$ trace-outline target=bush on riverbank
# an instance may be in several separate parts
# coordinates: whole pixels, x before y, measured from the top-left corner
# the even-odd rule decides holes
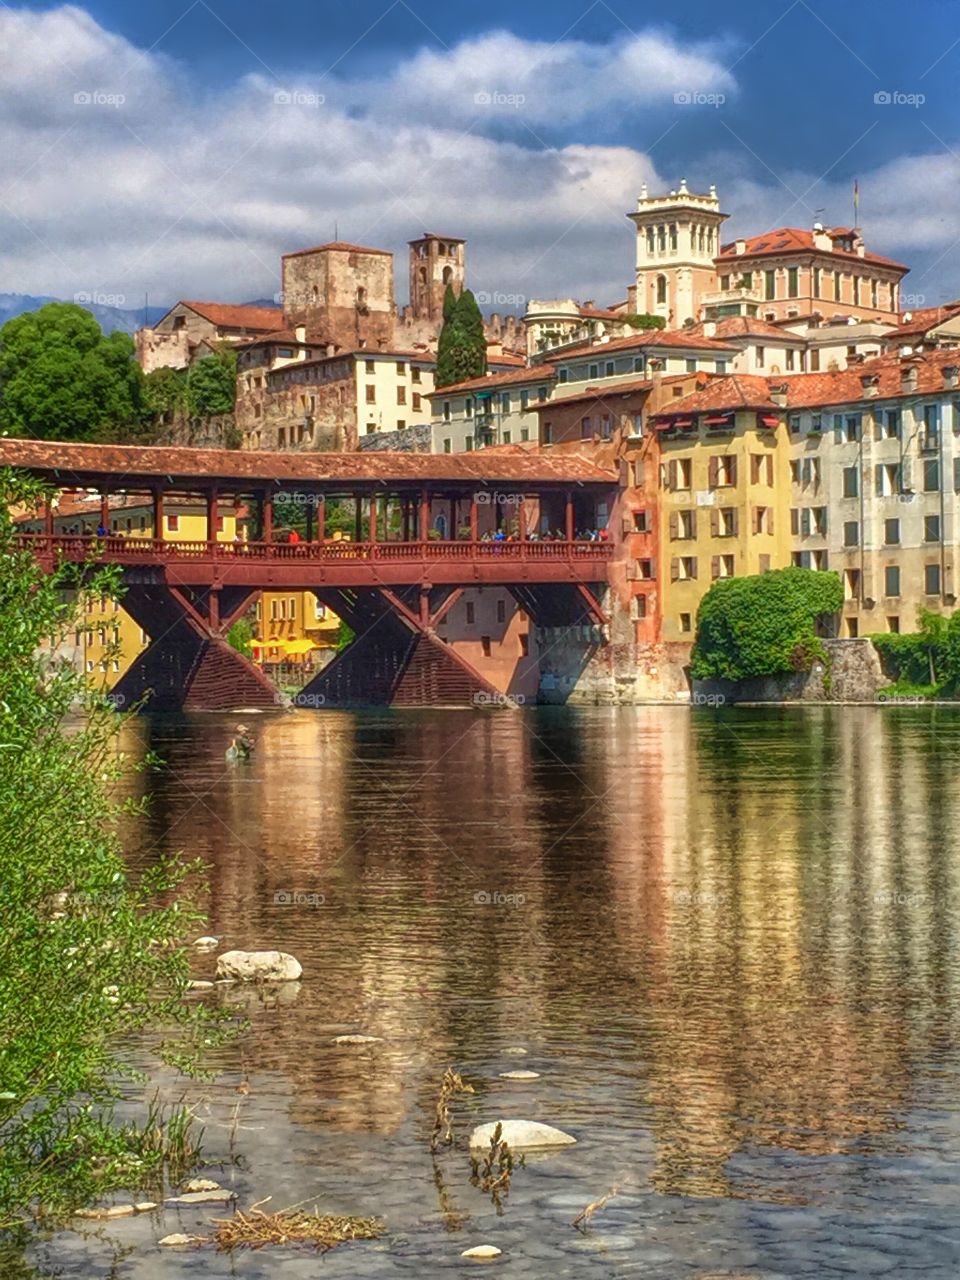
[[[842,609],[843,593],[841,581],[836,574],[792,567],[749,577],[722,579],[715,582],[701,602],[697,617],[697,633],[691,659],[691,675],[700,680],[718,679],[732,682],[810,670],[815,661],[829,662],[819,632],[824,629],[824,622]]]
[[[45,575],[30,552],[18,549],[9,509],[13,503],[34,504],[40,492],[35,483],[0,471],[0,955],[0,1230],[36,1211],[73,1207],[110,1188],[138,1186],[164,1142],[115,1122],[113,1108],[122,1081],[134,1075],[119,1048],[122,1038],[149,1027],[166,1033],[165,1060],[189,1068],[201,1049],[221,1037],[222,1022],[181,1000],[190,971],[184,937],[198,930],[203,918],[178,892],[199,867],[158,859],[134,883],[127,875],[116,828],[118,818],[139,806],[116,799],[116,787],[132,770],[117,746],[118,717],[104,692],[95,690],[61,653],[73,648],[84,625],[84,600],[114,593],[117,583],[113,575],[64,564]]]
[[[955,698],[960,696],[960,610],[949,617],[921,609],[918,616],[918,630],[913,633],[882,633],[871,636],[871,640],[879,655],[884,672],[894,683],[883,693],[888,696],[936,698]]]

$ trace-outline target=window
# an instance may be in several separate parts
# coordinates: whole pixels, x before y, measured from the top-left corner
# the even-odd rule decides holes
[[[688,612],[684,612],[679,615],[679,630],[683,633],[689,633],[692,629],[691,614]]]
[[[885,545],[900,545],[900,520],[895,518],[891,518],[884,521],[884,541]]]
[[[171,532],[179,531],[179,515],[173,514],[168,514],[166,517],[167,530]]]
[[[472,452],[474,448],[474,438],[471,434],[465,437],[465,452]]]
[[[765,506],[755,506],[752,511],[752,532],[756,535],[765,533],[772,534],[773,530],[773,513],[772,508]]]
[[[860,437],[860,414],[841,415],[837,413],[834,417],[834,434],[836,443],[856,443]]]
[[[809,356],[810,371],[815,372],[820,370],[820,353],[818,349],[811,349]]]
[[[491,638],[488,636],[481,636],[481,641],[482,653],[484,657],[491,657]]]
[[[502,434],[502,443],[507,444],[511,443],[511,432],[508,430],[504,430]]]
[[[560,367],[558,375],[558,381],[561,383],[567,383],[569,376],[569,371],[567,367]]]
[[[367,374],[371,374],[375,373],[376,367],[375,361],[371,360],[365,360],[365,370]]]
[[[939,404],[925,404],[923,408],[923,433],[921,437],[921,448],[925,450],[936,450],[939,446],[940,408]]]
[[[750,455],[751,469],[751,483],[755,485],[762,484],[772,487],[773,481],[773,458],[771,454]]]
[[[524,632],[519,635],[520,650],[521,656],[525,657],[529,655],[529,632]]]
[[[474,403],[472,398],[467,398],[464,402],[464,409],[465,415],[468,419],[473,417]]]
[[[900,631],[900,621],[899,616],[888,616],[887,621],[888,625],[888,629],[891,633],[898,634]]]
[[[790,267],[787,272],[787,296],[791,298],[795,298],[799,296],[799,269],[796,267]]]
[[[721,275],[719,282],[721,291],[728,291],[730,287],[730,275]]]
[[[600,420],[600,437],[604,440],[609,440],[612,435],[612,417],[608,414],[604,414]]]
[[[371,384],[366,386],[365,391],[365,402],[368,404],[376,404],[376,390],[375,386]]]
[[[857,638],[859,633],[858,628],[858,620],[854,617],[850,617],[845,620],[846,629],[848,638]]]
[[[422,402],[420,393],[413,393],[412,400],[412,406],[415,411],[421,410],[421,404]]]
[[[901,424],[900,411],[896,409],[888,409],[878,416],[877,423],[878,439],[899,439],[901,431]]]
[[[658,275],[656,285],[656,301],[658,305],[666,305],[667,299],[667,278],[663,275]]]
[[[758,368],[763,368],[765,364],[765,347],[757,345],[756,350],[756,363]]]
[[[520,430],[520,438],[521,442],[529,442],[529,428],[523,426]]]
[[[708,463],[708,482],[710,488],[729,487],[736,485],[736,457],[732,455],[719,455],[709,458]]]
[[[592,426],[591,419],[588,415],[581,420],[581,429],[580,433],[581,439],[589,439],[592,435]]]
[[[443,401],[443,420],[447,422],[451,421],[451,405],[449,401]]]
[[[468,601],[466,604],[466,624],[472,624],[475,622],[475,607],[474,603]]]
[[[443,453],[448,454],[452,452],[452,440],[449,438],[445,438],[443,441]]]
[[[855,547],[859,545],[859,522],[855,521],[848,521],[843,524],[844,547]]]
[[[543,444],[551,444],[553,440],[553,434],[552,423],[546,421],[543,425]]]
[[[697,576],[697,557],[679,557],[677,560],[678,571],[677,576],[679,580],[694,580]]]
[[[529,389],[525,389],[520,391],[520,412],[527,412],[529,405]]]
[[[505,602],[502,598],[497,601],[497,623],[505,623]]]
[[[634,527],[634,532],[647,533],[650,531],[648,512],[645,510],[640,510],[633,513]]]
[[[886,566],[884,570],[884,588],[885,596],[893,598],[900,596],[900,570],[898,566]]]
[[[812,291],[813,297],[818,298],[820,297],[821,287],[821,269],[818,267],[814,267],[812,274]]]
[[[712,558],[712,578],[726,578],[735,576],[735,556],[728,554],[716,556]]]
[[[795,366],[795,353],[793,348],[785,348],[785,366],[787,371],[793,371]]]
[[[685,364],[686,373],[697,373],[697,362],[695,358],[687,358]]]
[[[764,272],[764,294],[765,300],[774,300],[776,297],[776,274],[774,270],[768,270]]]
[[[924,542],[940,542],[940,518],[938,514],[924,516]]]
[[[692,472],[692,460],[688,459],[675,460],[675,479],[674,488],[681,490],[689,490],[691,486]]]
[[[854,498],[858,496],[859,492],[859,479],[858,468],[854,466],[843,468],[843,498]]]
[[[926,459],[923,464],[923,470],[924,492],[938,492],[940,488],[940,468],[938,459]]]
[[[615,365],[613,361],[609,361],[605,363],[605,371],[604,376],[609,377],[614,376],[615,369]]]
[[[877,496],[892,496],[900,493],[900,465],[896,463],[882,463],[876,465],[875,472],[876,492]]]
[[[844,594],[844,599],[858,599],[860,594],[861,572],[859,569],[846,569],[843,574]]]
[[[925,594],[930,595],[939,594],[941,589],[941,565],[935,562],[926,564],[924,570],[924,586]]]
[[[599,375],[599,364],[590,364],[589,367],[588,376],[590,380],[596,380]]]
[[[406,405],[407,402],[406,397],[406,388],[403,386],[397,386],[397,405]]]
[[[637,570],[639,578],[643,580],[652,580],[654,577],[654,563],[652,559],[646,558],[637,560]]]
[[[678,512],[672,513],[670,522],[672,526],[671,531],[671,539],[691,540],[696,537],[696,513],[690,509]]]
[[[638,373],[643,373],[645,366],[645,360],[643,356],[636,356],[633,361],[633,372]]]
[[[842,301],[842,280],[841,273],[839,270],[833,272],[833,301]]]
[[[411,377],[413,383],[421,383],[421,369],[415,366],[411,368]]]
[[[723,537],[731,537],[736,536],[737,530],[737,513],[736,508],[727,507],[729,508],[720,508],[717,513],[716,532],[716,536]]]

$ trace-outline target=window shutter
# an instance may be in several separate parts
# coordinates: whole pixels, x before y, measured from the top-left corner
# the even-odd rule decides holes
[[[731,521],[730,528],[733,536],[737,535],[739,527],[739,514],[736,508],[730,510],[730,517]]]
[[[697,535],[697,514],[695,510],[690,511],[689,526],[690,537],[695,539]]]
[[[730,458],[730,481],[731,485],[737,485],[737,459],[735,455]]]
[[[669,537],[674,540],[677,539],[679,532],[679,515],[675,511],[669,514]]]
[[[717,579],[720,575],[720,555],[715,555],[711,557],[711,575],[712,579]]]
[[[960,457],[954,458],[954,488],[955,492],[960,492]]]
[[[679,558],[674,556],[671,560],[671,582],[675,582],[679,580]]]
[[[719,468],[719,458],[715,456],[711,456],[708,461],[708,486],[712,489],[717,487]]]
[[[773,535],[774,531],[774,512],[772,507],[768,507],[766,510],[766,533],[769,535]]]
[[[669,464],[669,488],[673,491],[677,489],[679,484],[679,463],[677,459],[672,459]]]
[[[696,579],[698,575],[698,564],[697,557],[689,557],[690,571],[690,576],[692,579]]]
[[[710,532],[712,537],[719,537],[719,511],[715,509],[710,512]]]
[[[883,464],[878,463],[875,467],[875,491],[878,496],[882,496],[884,492],[884,483],[883,485],[884,469]]]
[[[625,487],[629,485],[630,481],[630,471],[627,459],[621,458],[619,464],[619,483],[621,487]]]
[[[795,536],[799,534],[799,510],[796,508],[791,508],[790,514],[791,528],[791,534]]]
[[[837,444],[843,444],[843,420],[842,415],[836,414],[833,419],[834,431],[834,442]]]

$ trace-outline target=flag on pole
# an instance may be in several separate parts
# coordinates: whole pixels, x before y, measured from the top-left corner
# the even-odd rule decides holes
[[[854,220],[854,225],[858,225],[859,219],[859,209],[860,197],[858,180],[855,178],[853,186],[853,198]]]

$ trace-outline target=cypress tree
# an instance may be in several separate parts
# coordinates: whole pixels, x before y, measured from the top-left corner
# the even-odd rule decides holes
[[[439,338],[435,386],[441,387],[484,375],[486,371],[486,342],[482,315],[471,291],[464,289],[447,316],[447,300],[444,307],[446,317]]]

